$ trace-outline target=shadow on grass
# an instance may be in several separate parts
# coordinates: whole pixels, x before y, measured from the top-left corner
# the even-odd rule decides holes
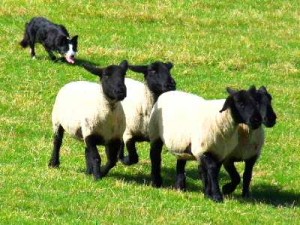
[[[64,63],[70,66],[76,66],[83,67],[84,64],[89,64],[94,66],[98,66],[99,65],[91,61],[83,59],[77,58],[75,59],[75,63],[73,64],[68,63],[64,57],[61,57],[57,59],[53,62],[58,63]]]
[[[297,192],[283,190],[282,186],[275,186],[267,184],[260,185],[256,185],[251,187],[252,193],[251,191],[252,196],[249,198],[242,198],[241,194],[233,193],[228,199],[232,198],[243,203],[257,204],[258,203],[266,204],[275,206],[276,207],[280,207],[278,206],[289,208],[300,207],[300,193],[295,193]],[[151,186],[150,168],[146,166],[142,166],[142,172],[133,173],[121,172],[112,169],[107,176],[112,177],[124,181],[128,183],[135,183],[140,185],[144,185]],[[199,178],[199,172],[197,168],[189,168],[186,170],[187,178],[187,188],[186,192],[199,193],[203,193],[203,186],[202,182]],[[161,173],[163,180],[163,184],[162,188],[170,189],[174,189],[174,186],[176,178],[176,168],[163,167]],[[220,180],[224,180],[228,179],[228,174],[224,172],[220,171]],[[118,166],[122,166],[120,162]],[[80,172],[84,172],[82,169]],[[222,186],[220,182],[220,187]]]
[[[252,197],[248,199],[245,199],[240,196],[236,198],[242,202],[247,202],[255,204],[256,203],[260,203],[272,205],[276,207],[279,206],[285,207],[289,208],[298,207],[300,206],[300,193],[296,193],[291,191],[281,190],[283,189],[279,186],[274,186],[266,184],[262,184],[264,185],[256,185],[251,188],[252,190]]]
[[[129,183],[135,183],[137,184],[151,186],[151,178],[150,171],[148,168],[144,173],[140,173],[140,172],[136,174],[124,173],[114,171],[108,174],[108,176],[117,178]],[[198,193],[202,192],[203,188],[201,180],[199,178],[199,174],[197,169],[187,169],[186,173],[187,175],[187,188],[186,192],[198,192]],[[175,168],[162,168],[162,173],[161,173],[163,180],[163,184],[162,188],[173,189],[174,189],[174,186],[176,178],[176,172]],[[194,180],[195,182],[192,181]]]

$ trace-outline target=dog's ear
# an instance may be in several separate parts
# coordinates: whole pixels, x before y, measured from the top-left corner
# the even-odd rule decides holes
[[[76,43],[77,45],[78,39],[78,35],[75,35],[71,40],[71,42],[75,44]]]

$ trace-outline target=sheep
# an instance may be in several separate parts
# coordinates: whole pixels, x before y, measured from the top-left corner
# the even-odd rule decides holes
[[[226,99],[225,104],[223,100],[206,100],[195,95],[179,91],[172,91],[164,93],[159,97],[152,110],[150,117],[149,128],[151,169],[152,184],[155,188],[162,186],[162,178],[160,174],[161,168],[161,156],[162,146],[165,145],[171,153],[177,157],[177,184],[179,188],[185,185],[183,179],[186,160],[197,160],[201,167],[205,191],[205,195],[217,202],[223,201],[223,197],[219,188],[218,177],[222,162],[231,152],[238,143],[237,129],[239,123],[244,123],[248,125],[253,129],[257,129],[261,124],[262,119],[255,102],[248,91],[243,90],[237,91],[227,88],[229,95]]]
[[[225,170],[230,174],[231,182],[224,185],[222,189],[223,194],[228,194],[232,193],[240,182],[240,176],[235,167],[233,162],[244,161],[245,163],[245,167],[243,177],[243,182],[242,197],[250,197],[250,193],[249,188],[252,176],[253,168],[256,162],[260,155],[265,139],[264,131],[263,127],[253,130],[246,125],[240,124],[238,130],[238,144],[230,155],[226,157],[223,163]],[[272,127],[276,124],[276,120],[277,116],[273,109],[271,102],[272,101],[272,97],[264,86],[261,86],[257,91],[255,96],[254,96],[259,106],[260,113],[263,119],[262,123],[267,127]]]
[[[122,142],[122,137],[126,127],[125,120],[125,115],[122,106],[120,102],[126,97],[126,87],[124,82],[127,69],[128,69],[128,62],[125,60],[118,65],[111,65],[105,68],[98,68],[91,65],[84,65],[84,68],[91,73],[100,77],[100,85],[96,83],[84,81],[71,82],[61,88],[56,98],[52,113],[52,119],[54,134],[54,145],[51,158],[49,164],[50,167],[59,167],[60,162],[59,157],[60,149],[62,142],[64,131],[76,138],[84,141],[86,145],[85,154],[87,169],[87,174],[92,174],[96,180],[105,176],[116,163],[119,149]],[[96,145],[104,145],[107,157],[107,162],[105,166],[100,169],[101,163],[101,159]]]
[[[126,165],[131,165],[137,163],[139,159],[136,148],[135,143],[143,141],[149,141],[148,134],[148,126],[151,110],[158,97],[165,92],[176,89],[176,83],[170,72],[173,66],[173,64],[169,62],[165,63],[159,61],[146,65],[129,65],[129,69],[135,72],[144,74],[145,83],[143,83],[129,78],[125,78],[125,83],[128,89],[126,98],[121,102],[126,116],[126,129],[123,136],[123,140],[128,151],[128,155],[124,158],[124,146],[121,148],[119,157],[122,163]]]

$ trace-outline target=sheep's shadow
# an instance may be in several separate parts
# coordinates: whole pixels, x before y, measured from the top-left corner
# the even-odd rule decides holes
[[[264,184],[262,185],[256,185],[252,186],[252,196],[249,198],[244,198],[239,194],[234,193],[230,196],[238,201],[248,203],[255,204],[259,203],[268,204],[275,206],[281,206],[291,208],[300,206],[300,193],[296,193],[291,191],[286,191],[281,187]],[[151,186],[151,182],[150,169],[148,170],[144,169],[143,172],[139,172],[135,174],[127,173],[116,171],[112,171],[108,176],[117,178],[126,182],[131,183],[138,183],[136,184]],[[203,193],[203,186],[199,173],[198,169],[194,168],[189,168],[186,170],[187,180],[187,188],[186,192]],[[170,189],[174,189],[175,180],[176,174],[176,168],[163,167],[162,170],[163,184],[162,188]],[[228,175],[221,170],[219,176],[220,180],[224,180],[228,179]]]
[[[247,199],[243,198],[240,196],[235,196],[239,201],[253,203],[253,204],[258,203],[268,204],[272,205],[276,207],[278,206],[282,206],[288,208],[299,207],[300,205],[300,193],[296,193],[291,191],[282,190],[284,189],[280,186],[273,186],[268,184],[265,184],[261,185],[255,185],[251,188],[252,192],[252,196],[251,197]]]
[[[151,186],[151,181],[150,170],[146,169],[142,171],[144,172],[138,172],[134,174],[130,173],[126,173],[117,171],[111,171],[108,176],[116,178],[129,183],[135,183],[140,185],[144,185]],[[196,169],[188,169],[186,170],[187,178],[187,188],[186,192],[196,192],[198,193],[203,192],[203,187],[202,182],[199,177],[199,171]],[[174,186],[176,178],[176,169],[173,168],[163,167],[161,173],[163,179],[163,183],[162,188],[171,189],[175,189]]]

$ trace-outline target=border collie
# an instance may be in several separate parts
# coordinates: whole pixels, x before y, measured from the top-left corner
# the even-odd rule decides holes
[[[65,58],[67,62],[72,64],[75,63],[75,56],[77,52],[77,47],[78,35],[71,38],[66,28],[62,25],[55,24],[51,22],[45,18],[41,17],[35,17],[30,20],[30,23],[26,23],[24,37],[20,44],[23,48],[30,47],[31,51],[31,57],[35,58],[36,53],[35,52],[35,43],[40,43],[42,44],[52,60],[55,60],[56,58],[53,52],[57,52]]]

